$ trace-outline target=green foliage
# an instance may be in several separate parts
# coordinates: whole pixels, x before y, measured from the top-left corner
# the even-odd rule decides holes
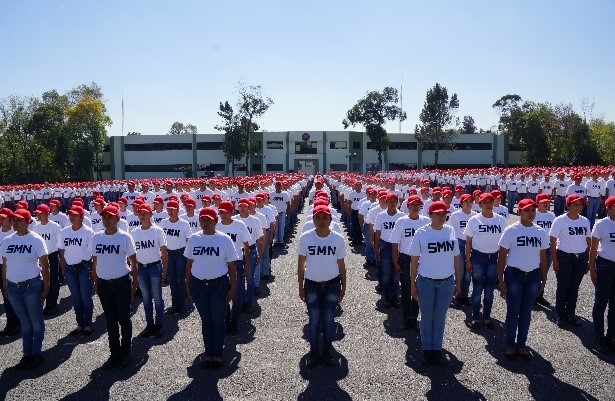
[[[452,146],[456,138],[457,130],[446,130],[454,121],[455,113],[459,106],[459,102],[457,94],[453,94],[450,99],[446,88],[437,83],[434,87],[428,90],[423,109],[419,117],[421,125],[415,125],[415,133],[417,140],[422,143],[425,149],[433,149],[435,153],[435,166],[438,167],[439,151],[443,149],[453,150]]]
[[[615,164],[615,123],[611,122],[608,123],[601,119],[595,119],[589,125],[589,133],[592,140],[595,145],[599,156],[602,162],[606,164],[613,165]]]
[[[170,129],[167,134],[168,135],[192,135],[197,133],[198,131],[196,126],[191,124],[187,124],[185,125],[179,121],[175,121],[172,125]]]
[[[389,149],[390,140],[386,131],[382,126],[388,121],[392,121],[398,119],[403,122],[406,118],[406,113],[397,106],[399,99],[397,89],[390,87],[385,87],[382,92],[375,91],[367,92],[365,97],[359,100],[347,113],[347,118],[342,121],[342,124],[345,129],[358,124],[365,126],[366,134],[372,143],[372,147],[378,154],[378,161],[382,168],[382,153]]]
[[[464,116],[460,133],[463,134],[476,134],[479,132],[478,131],[473,118],[470,116]]]
[[[93,179],[96,171],[98,179],[104,144],[107,136],[106,129],[111,123],[104,103],[101,89],[95,83],[71,89],[64,96],[53,90],[43,93],[40,99],[11,96],[0,101],[0,181],[15,183]]]
[[[215,129],[224,132],[223,152],[227,160],[232,166],[231,170],[234,177],[235,169],[235,162],[242,158],[246,153],[247,140],[248,138],[246,132],[242,129],[241,124],[240,117],[234,113],[232,106],[226,101],[224,104],[220,101],[219,111],[216,113],[223,119],[223,125],[217,126],[216,124]]]

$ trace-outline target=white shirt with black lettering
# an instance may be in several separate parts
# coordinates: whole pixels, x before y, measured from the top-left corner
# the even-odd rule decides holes
[[[534,225],[535,224],[547,231],[547,233],[549,232],[552,226],[552,224],[556,216],[552,212],[548,211],[543,213],[537,210],[536,212],[536,216],[534,221]]]
[[[94,234],[93,230],[86,226],[82,226],[79,230],[75,230],[70,226],[66,227],[60,231],[60,235],[58,239],[57,247],[64,250],[64,259],[68,265],[74,265],[91,259],[91,242]]]
[[[190,226],[191,234],[197,233],[197,232],[201,231],[200,225],[199,218],[197,213],[193,213],[193,216],[191,217],[184,213],[179,216],[182,219],[188,222],[189,226]]]
[[[444,225],[440,230],[433,229],[430,225],[426,225],[417,230],[413,239],[409,252],[410,256],[419,256],[418,267],[418,274],[424,277],[432,279],[443,279],[449,277],[454,274],[454,257],[459,255],[459,249],[454,228],[448,225]]]
[[[175,222],[171,222],[169,218],[168,218],[161,221],[158,225],[162,228],[166,235],[167,239],[167,246],[169,250],[175,250],[179,249],[184,248],[186,244],[188,239],[192,234],[190,228],[189,223],[184,220],[180,218]]]
[[[0,258],[6,258],[6,279],[11,282],[17,283],[34,278],[40,275],[42,270],[38,262],[38,258],[48,254],[45,242],[41,236],[34,232],[30,231],[26,235],[20,235],[14,233],[4,238],[0,246]]]
[[[597,238],[600,240],[598,248],[598,256],[615,263],[615,221],[608,217],[605,218],[601,219],[596,222],[592,231],[592,237]]]
[[[65,214],[60,212],[56,214],[51,213],[48,215],[48,219],[55,222],[59,224],[61,228],[62,228],[66,227],[70,225],[69,217]]]
[[[188,259],[193,260],[191,272],[195,278],[209,280],[217,278],[222,276],[228,272],[228,263],[240,259],[230,237],[220,231],[216,231],[213,235],[207,235],[202,232],[193,234],[189,239],[184,252],[184,256]]]
[[[390,215],[386,209],[383,212],[378,214],[375,219],[374,224],[374,231],[380,231],[380,240],[385,241],[391,243],[391,236],[398,220],[407,216],[400,211],[396,209],[395,214]]]
[[[499,247],[499,242],[502,233],[506,227],[506,218],[494,213],[492,218],[485,217],[482,213],[477,213],[468,220],[464,235],[472,238],[472,248],[483,253],[494,253],[498,251]]]
[[[278,214],[286,211],[288,202],[290,202],[290,198],[289,194],[285,191],[281,191],[280,193],[276,192],[270,192],[270,202],[276,209]]]
[[[575,220],[570,219],[566,213],[554,219],[549,235],[553,237],[557,238],[556,249],[569,253],[581,253],[587,251],[587,238],[590,238],[591,234],[589,220],[581,215]]]
[[[57,243],[61,229],[60,225],[52,221],[48,221],[47,224],[42,224],[40,223],[34,226],[32,230],[41,236],[45,241],[48,253],[50,254],[54,252],[58,251]]]
[[[455,230],[457,238],[460,239],[465,240],[466,238],[464,231],[466,227],[467,223],[470,218],[477,213],[471,210],[467,215],[463,210],[459,210],[453,213],[452,213],[447,223],[448,225],[452,226]]]
[[[430,223],[431,219],[427,217],[418,215],[420,216],[416,219],[412,219],[408,216],[404,216],[397,221],[393,230],[389,238],[391,243],[398,244],[398,248],[399,252],[410,256],[410,247],[415,234],[418,229]]]
[[[343,236],[337,233],[332,231],[325,237],[319,237],[315,229],[305,232],[300,236],[297,247],[297,254],[306,257],[306,265],[304,278],[310,280],[319,282],[328,281],[336,277],[340,274],[337,260],[342,259],[346,256],[346,244]]]
[[[232,220],[230,224],[226,225],[219,221],[216,225],[216,231],[222,232],[230,237],[235,248],[236,253],[238,256],[237,260],[243,260],[243,243],[246,242],[249,244],[251,240],[249,232],[244,222],[236,220]]]
[[[118,230],[115,234],[109,235],[102,231],[95,233],[92,238],[91,253],[97,258],[96,267],[96,273],[99,279],[109,280],[118,278],[124,276],[130,272],[130,268],[127,262],[127,258],[135,254],[135,246],[132,238],[126,231]]]
[[[529,227],[525,227],[520,222],[516,222],[505,229],[499,242],[499,246],[509,250],[506,265],[528,272],[539,268],[540,262],[540,250],[545,250],[549,248],[549,237],[546,231],[535,224]]]
[[[248,215],[246,218],[242,218],[239,214],[233,217],[233,220],[240,221],[244,223],[250,235],[250,239],[248,242],[249,246],[255,245],[258,239],[262,237],[263,235],[262,227],[259,219],[256,217]]]
[[[161,227],[153,225],[147,229],[144,229],[140,226],[134,229],[131,233],[135,245],[136,257],[138,262],[142,264],[149,264],[160,260],[160,246],[167,246],[166,239],[166,235]]]

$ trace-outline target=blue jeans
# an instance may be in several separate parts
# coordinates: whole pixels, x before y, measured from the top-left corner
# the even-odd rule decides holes
[[[506,340],[507,348],[525,347],[528,335],[531,318],[531,311],[539,290],[541,277],[539,268],[527,273],[513,267],[507,266],[504,272],[504,279],[507,289],[506,299],[507,307],[505,326],[506,332]]]
[[[454,294],[455,282],[453,276],[440,280],[435,280],[423,277],[418,274],[416,282],[418,297],[418,304],[421,315],[420,326],[421,346],[422,350],[441,350],[442,347],[446,316],[450,302]]]
[[[256,246],[250,248],[250,255],[249,259],[250,267],[249,272],[246,279],[247,283],[247,290],[245,296],[245,301],[248,305],[252,304],[254,297],[255,280],[256,268],[256,262],[258,255],[257,251]]]
[[[559,267],[559,271],[556,276],[557,283],[556,292],[556,303],[555,308],[558,318],[563,318],[570,317],[575,315],[579,287],[586,272],[588,261],[588,251],[584,252],[578,255],[565,253],[559,250],[557,252]]]
[[[312,353],[318,354],[319,346],[319,336],[321,324],[322,324],[323,340],[323,353],[328,353],[331,349],[335,327],[334,326],[335,309],[338,302],[338,298],[341,288],[341,282],[337,280],[322,283],[305,280],[304,286],[305,292],[305,299],[307,307],[309,320],[307,327],[307,337],[310,345],[310,349]]]
[[[201,325],[205,351],[205,357],[221,357],[224,343],[225,332],[225,318],[226,296],[230,288],[230,282],[227,276],[223,276],[220,280],[207,283],[192,276],[191,289],[195,306],[201,318]]]
[[[45,324],[43,316],[43,307],[40,299],[43,289],[43,279],[39,276],[19,283],[14,283],[7,280],[7,290],[10,301],[16,314],[20,321],[21,327],[23,354],[25,356],[37,356],[42,354],[42,344],[45,332]]]
[[[507,205],[509,214],[512,214],[514,206],[516,205],[517,191],[507,191]]]
[[[244,259],[240,260],[236,260],[235,263],[237,279],[236,289],[234,295],[232,302],[232,308],[230,305],[226,305],[226,320],[227,324],[237,325],[239,317],[241,313],[243,305],[245,298],[245,287],[246,281],[244,277]]]
[[[276,220],[277,228],[276,237],[274,242],[283,244],[284,242],[285,226],[286,214],[285,210],[277,215]]]
[[[181,248],[176,250],[168,250],[168,260],[167,275],[171,292],[171,296],[172,308],[175,309],[183,310],[185,305],[185,293],[186,289],[185,280],[185,271],[187,259],[183,254],[185,248]]]
[[[401,295],[402,313],[404,320],[418,317],[419,310],[417,301],[411,298],[411,291],[412,285],[410,271],[410,256],[399,252],[398,262],[401,268],[401,273],[400,277],[401,285]]]
[[[476,321],[480,319],[481,297],[484,291],[483,308],[483,320],[491,320],[491,313],[494,297],[494,292],[497,282],[497,253],[487,254],[479,252],[473,249],[471,256],[471,261],[473,269],[472,278],[473,291],[472,294],[472,319]]]
[[[142,292],[143,304],[147,325],[154,324],[153,308],[152,301],[153,299],[156,313],[155,318],[155,324],[160,325],[164,324],[164,302],[162,294],[162,287],[161,278],[163,269],[161,261],[158,263],[148,267],[138,264],[138,278],[139,286]]]
[[[596,338],[604,337],[604,313],[608,304],[609,309],[607,316],[607,329],[606,336],[610,338],[615,338],[615,262],[599,257],[596,259],[596,266],[597,282],[595,288],[595,298],[592,313],[592,317],[594,328]]]
[[[261,259],[260,270],[260,275],[256,276],[255,277],[256,282],[255,285],[257,288],[260,283],[260,277],[265,275],[269,276],[271,273],[271,260],[269,256],[270,243],[269,242],[270,230],[267,228],[265,236],[264,253]]]
[[[69,288],[71,299],[76,317],[76,322],[79,327],[92,327],[93,307],[94,309],[93,300],[94,287],[90,280],[90,276],[92,264],[91,262],[84,262],[83,264],[71,266],[67,264],[64,268],[65,280]]]
[[[379,245],[380,255],[380,261],[382,272],[382,294],[383,300],[397,300],[398,289],[399,285],[399,278],[393,266],[392,251],[392,244],[381,240]]]
[[[460,253],[459,257],[461,286],[460,290],[459,299],[463,299],[469,297],[469,289],[472,278],[471,274],[467,271],[465,262],[466,256],[466,250],[465,252],[466,240],[464,239],[458,239]]]
[[[364,223],[363,228],[364,250],[365,257],[367,262],[373,262],[376,260],[375,251],[374,251],[369,233],[369,225],[368,223]]]
[[[587,217],[590,223],[590,227],[593,229],[594,224],[596,219],[596,216],[600,208],[601,201],[600,197],[588,197],[587,210]]]
[[[559,195],[555,197],[554,204],[554,214],[557,216],[564,214],[565,210],[565,196],[559,196]]]

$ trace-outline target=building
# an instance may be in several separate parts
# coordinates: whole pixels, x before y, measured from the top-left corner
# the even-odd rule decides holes
[[[172,135],[138,135],[109,137],[105,147],[102,173],[104,179],[125,179],[155,177],[177,177],[192,176],[195,171],[199,177],[212,174],[231,175],[231,165],[227,162],[221,149],[225,134]],[[254,174],[296,171],[312,172],[341,171],[357,171],[363,173],[378,170],[378,155],[371,147],[371,143],[365,133],[350,131],[289,131],[285,132],[257,132],[252,134],[250,139],[260,151],[251,155],[249,172]],[[507,166],[520,164],[522,152],[509,146],[507,137],[503,135],[486,134],[458,135],[454,151],[439,150],[439,168]],[[389,150],[383,153],[383,169],[400,170],[428,167],[434,164],[434,150],[422,149],[414,134],[389,134],[391,142]],[[235,165],[235,176],[248,174],[244,159]]]

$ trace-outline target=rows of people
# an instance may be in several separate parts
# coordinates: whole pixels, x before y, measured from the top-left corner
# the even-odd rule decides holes
[[[124,367],[129,364],[132,339],[131,303],[138,289],[142,294],[146,325],[138,338],[164,337],[164,315],[185,315],[191,312],[186,300],[193,301],[201,317],[205,347],[204,368],[221,366],[221,343],[225,335],[237,335],[240,312],[252,314],[254,299],[259,293],[260,279],[269,280],[271,273],[271,248],[287,242],[310,181],[302,175],[291,175],[286,177],[238,180],[233,190],[217,190],[215,179],[206,190],[204,181],[193,181],[200,187],[190,192],[178,181],[176,191],[166,191],[164,196],[148,197],[148,185],[144,181],[142,193],[133,192],[136,183],[127,182],[128,190],[115,202],[95,192],[88,208],[82,198],[73,199],[65,215],[59,210],[62,204],[57,198],[40,204],[31,212],[28,200],[19,200],[10,208],[0,209],[0,255],[2,259],[2,293],[8,322],[0,335],[13,336],[21,332],[24,355],[15,368],[19,370],[35,368],[43,363],[42,346],[45,329],[45,316],[57,315],[60,280],[67,283],[77,325],[68,335],[88,338],[91,334],[94,308],[93,295],[97,292],[107,323],[110,355],[103,368]],[[171,306],[165,310],[162,288],[165,281],[170,286]],[[165,187],[173,186],[173,182],[165,182]]]

